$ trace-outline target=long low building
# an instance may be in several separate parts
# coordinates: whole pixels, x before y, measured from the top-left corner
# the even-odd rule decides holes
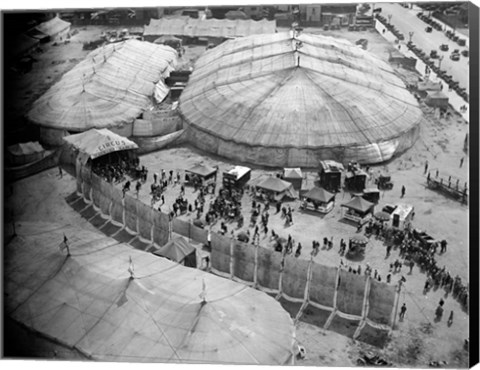
[[[143,36],[148,40],[150,38],[156,38],[165,35],[169,35],[193,37],[215,37],[219,38],[238,37],[254,35],[258,34],[275,33],[276,29],[276,22],[263,19],[258,21],[250,20],[206,19],[197,19],[186,16],[178,16],[174,17],[166,17],[158,19],[151,19],[150,24],[145,26],[144,32]]]
[[[187,129],[187,139],[200,149],[228,158],[248,163],[270,166],[303,167],[317,167],[320,160],[333,159],[343,163],[353,160],[362,163],[380,163],[409,148],[418,137],[419,125],[423,117],[417,103],[390,65],[347,41],[329,37],[291,31],[273,34],[252,36],[230,40],[205,53],[196,63],[188,84],[180,98],[180,111]]]

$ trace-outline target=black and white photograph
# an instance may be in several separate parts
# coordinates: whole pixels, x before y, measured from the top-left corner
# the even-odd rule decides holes
[[[93,363],[213,365],[251,365],[329,367],[468,368],[478,361],[478,223],[478,184],[478,6],[464,1],[268,3],[234,2],[152,2],[147,6],[130,1],[128,5],[65,3],[58,8],[32,2],[30,7],[2,9],[2,126],[3,132],[2,359],[14,365],[25,360],[29,366],[48,361]]]

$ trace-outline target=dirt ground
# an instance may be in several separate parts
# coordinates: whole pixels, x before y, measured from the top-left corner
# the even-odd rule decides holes
[[[297,325],[297,340],[306,348],[307,358],[299,361],[298,365],[335,366],[354,366],[359,350],[370,350],[380,354],[400,367],[427,367],[429,361],[447,361],[449,367],[467,367],[468,354],[462,349],[464,340],[468,337],[469,318],[456,301],[439,290],[423,295],[422,291],[426,276],[415,267],[412,274],[402,272],[407,281],[401,294],[400,304],[405,302],[408,308],[405,321],[398,323],[386,348],[379,349],[332,332],[301,322]],[[468,236],[469,230],[468,207],[426,188],[426,180],[423,169],[426,159],[432,171],[438,169],[441,175],[459,177],[461,185],[468,180],[469,158],[463,151],[463,141],[469,127],[454,112],[449,119],[437,119],[429,108],[422,105],[425,115],[419,139],[411,149],[384,165],[372,167],[373,172],[389,172],[395,185],[392,191],[382,192],[379,209],[385,204],[400,202],[400,189],[403,184],[406,188],[406,196],[401,201],[415,206],[414,227],[426,231],[436,239],[446,239],[449,245],[447,253],[436,258],[440,266],[445,265],[451,274],[460,276],[464,282],[468,280]],[[52,169],[15,183],[6,192],[14,192],[6,201],[6,209],[13,209],[16,222],[37,220],[59,222],[59,214],[63,223],[88,228],[94,228],[65,203],[65,198],[75,190],[75,181],[69,174],[59,178],[57,169]],[[80,28],[69,44],[45,47],[44,53],[34,56],[39,60],[32,71],[19,77],[12,109],[20,115],[55,81],[82,59],[89,52],[82,50],[83,43],[99,37],[103,27]],[[299,210],[299,201],[292,202],[294,225],[285,227],[279,215],[271,214],[269,227],[285,238],[290,233],[294,240],[301,242],[304,248],[300,258],[308,258],[312,241],[334,236],[333,250],[322,250],[314,259],[320,263],[335,266],[339,264],[338,244],[341,238],[345,239],[355,233],[356,227],[341,220],[341,204],[350,198],[349,194],[339,193],[334,211],[325,216]],[[220,173],[234,164],[219,158],[213,158],[188,147],[178,147],[140,157],[141,163],[149,168],[149,178],[139,196],[150,205],[149,187],[153,173],[161,169],[179,171],[183,175],[184,170],[199,162],[219,166]],[[367,247],[364,260],[356,262],[343,261],[355,267],[368,264],[378,271],[382,278],[387,274],[389,264],[399,257],[395,250],[389,258],[385,259],[385,246],[373,238]],[[324,34],[342,37],[354,42],[362,37],[369,40],[368,49],[386,61],[393,47],[374,32],[329,31]],[[446,316],[452,309],[455,314],[453,326],[448,327],[445,320],[434,324],[434,311],[441,297],[444,297]],[[180,64],[191,65],[204,47],[188,48]],[[161,210],[166,211],[181,190],[177,186],[167,189],[166,204]],[[277,172],[253,167],[251,185],[265,176]],[[317,178],[316,171],[306,171],[307,178],[303,188],[310,188]],[[252,201],[245,195],[242,208],[247,223]],[[416,75],[403,69],[397,72],[407,80],[415,79]],[[187,197],[192,203],[195,196],[187,186]],[[459,164],[462,157],[466,159],[461,169]],[[399,274],[393,280],[394,284],[401,278]],[[183,219],[191,219],[193,215],[185,215]],[[261,241],[267,245],[267,238]]]

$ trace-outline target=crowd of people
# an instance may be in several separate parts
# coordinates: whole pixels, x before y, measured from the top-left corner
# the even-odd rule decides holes
[[[365,228],[365,235],[383,241],[386,247],[386,258],[390,257],[392,248],[399,248],[400,260],[390,263],[390,268],[387,275],[382,278],[376,269],[372,268],[368,265],[363,269],[363,273],[372,277],[378,281],[392,282],[393,274],[402,272],[402,267],[406,266],[411,274],[415,263],[428,275],[425,284],[425,293],[432,289],[442,288],[454,297],[468,310],[468,287],[464,284],[459,276],[452,276],[446,267],[440,268],[435,259],[435,255],[446,253],[448,244],[445,240],[438,242],[425,243],[409,225],[403,230],[387,227],[384,222],[371,219]],[[152,197],[152,205],[159,200],[162,207],[165,203],[164,193],[169,185],[175,186],[180,183],[180,193],[171,207],[170,216],[175,217],[188,212],[195,213],[198,220],[204,214],[205,198],[212,188],[198,182],[194,181],[196,197],[193,203],[189,203],[185,196],[185,189],[181,179],[180,172],[175,173],[171,169],[168,174],[163,169],[160,174],[153,174],[154,180],[150,188]],[[257,200],[254,193],[249,193],[252,197],[250,224],[245,233],[248,242],[254,244],[260,241],[261,232],[266,238],[271,230],[271,236],[268,240],[275,250],[287,254],[292,254],[295,250],[294,257],[299,257],[302,252],[302,244],[295,241],[290,234],[287,239],[282,238],[273,230],[268,228],[270,213],[270,203],[267,199],[263,202]],[[206,225],[214,225],[220,219],[220,233],[226,236],[229,230],[227,224],[237,221],[236,229],[241,229],[244,224],[241,202],[243,193],[221,188],[217,195],[210,201],[208,210],[205,214]],[[134,168],[139,179],[136,186],[137,194],[140,190],[141,182],[146,180],[143,174],[147,174],[148,170],[144,167],[140,167],[138,162],[129,162],[124,161],[110,166],[112,173],[119,170],[123,174],[128,173],[128,169]],[[288,227],[293,223],[292,209],[289,205],[285,206],[280,202],[276,202],[274,208]],[[342,257],[352,247],[341,238],[339,252]],[[341,261],[341,266],[352,273],[361,274],[362,270],[361,266],[356,267],[348,266]],[[333,249],[333,238],[323,237],[323,249],[328,250]],[[321,243],[313,239],[311,255],[316,256],[319,252]],[[94,169],[103,174],[107,174],[105,165]],[[124,192],[129,190],[130,181],[126,181],[124,188]],[[230,232],[233,236],[234,228],[230,228]],[[405,277],[401,276],[401,281],[406,281]],[[119,178],[114,176],[110,178]]]
[[[378,238],[383,239],[386,245],[386,256],[388,259],[392,248],[399,248],[399,256],[403,259],[403,263],[409,267],[411,272],[416,262],[421,271],[427,273],[427,279],[425,283],[424,290],[425,295],[431,289],[443,288],[447,294],[449,293],[461,303],[464,308],[468,310],[468,286],[464,285],[461,279],[457,274],[454,278],[446,268],[447,267],[440,268],[437,263],[434,255],[446,253],[448,244],[446,240],[439,241],[422,239],[422,234],[416,230],[408,228],[401,230],[389,228],[383,228],[379,227],[376,234]],[[396,272],[400,271],[402,267],[402,262],[398,260],[394,263],[390,264],[390,270]]]
[[[146,174],[142,173],[142,168],[139,168],[139,159],[134,157],[129,157],[126,153],[119,152],[118,156],[113,160],[101,157],[92,161],[92,171],[110,183],[119,183],[125,180],[127,174],[133,178],[137,177],[137,171],[140,171],[139,176],[146,178]],[[143,170],[145,170],[144,166]]]

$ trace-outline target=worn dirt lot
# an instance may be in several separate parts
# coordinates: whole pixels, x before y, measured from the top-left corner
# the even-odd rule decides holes
[[[446,239],[450,245],[447,253],[437,257],[440,266],[445,265],[453,275],[458,274],[464,282],[468,280],[468,227],[468,207],[426,188],[423,167],[427,159],[432,170],[461,179],[461,183],[468,181],[469,160],[463,151],[463,141],[469,127],[453,113],[449,119],[436,119],[428,107],[422,106],[425,112],[425,121],[421,128],[420,138],[410,150],[386,164],[373,167],[373,172],[389,172],[395,185],[392,191],[382,192],[379,209],[385,204],[399,202],[401,185],[406,186],[406,195],[402,201],[414,205],[416,212],[414,227],[425,230],[436,239]],[[467,367],[468,354],[462,349],[464,339],[468,337],[468,316],[450,296],[445,298],[445,312],[455,311],[455,319],[451,328],[447,327],[446,320],[434,324],[434,310],[443,294],[440,290],[422,294],[425,277],[415,266],[412,275],[405,274],[407,281],[401,294],[400,304],[405,302],[408,308],[406,318],[392,334],[389,344],[383,349],[369,346],[333,332],[300,322],[297,327],[297,338],[307,351],[307,359],[299,361],[298,365],[335,366],[351,366],[355,364],[359,350],[368,349],[377,352],[400,367],[426,367],[431,360],[448,361],[448,367]],[[75,190],[75,181],[69,174],[60,179],[55,168],[15,183],[12,187],[13,193],[6,201],[7,208],[13,208],[16,222],[40,220],[65,223],[87,228],[94,228],[67,205],[64,198]],[[80,28],[69,44],[45,47],[44,53],[35,56],[39,60],[30,73],[18,77],[18,88],[13,109],[20,114],[58,78],[82,59],[88,52],[82,50],[82,43],[98,37],[103,29],[99,27]],[[340,220],[340,203],[350,198],[349,194],[339,193],[334,211],[324,217],[314,214],[299,211],[299,201],[292,202],[294,224],[286,229],[279,215],[271,215],[268,227],[286,238],[289,234],[304,246],[302,258],[306,258],[310,251],[311,241],[334,236],[334,247],[331,251],[323,250],[314,258],[317,262],[330,265],[339,265],[338,243],[341,238],[346,238],[355,232],[355,227]],[[219,158],[212,158],[188,147],[179,147],[143,156],[140,161],[150,169],[149,179],[140,196],[150,205],[150,199],[147,189],[152,180],[151,173],[169,169],[182,172],[195,163],[201,162],[219,166],[221,172],[233,164]],[[385,248],[380,242],[372,239],[367,248],[364,261],[348,263],[354,266],[369,263],[383,278],[388,270],[388,264],[398,258],[398,251],[394,251],[389,259],[385,259]],[[360,32],[332,31],[325,34],[344,37],[353,42],[361,38],[369,39],[368,50],[386,60],[392,47],[373,31]],[[201,47],[189,48],[181,63],[189,64],[205,49]],[[165,212],[180,190],[177,185],[167,191]],[[252,174],[252,183],[272,171],[254,167]],[[306,188],[312,187],[317,175],[314,171],[307,172]],[[245,196],[243,210],[247,216],[250,209],[250,200]],[[414,74],[401,69],[399,73],[407,79],[415,78]],[[53,350],[40,351],[43,356],[54,357]],[[192,189],[187,187],[187,197],[193,202]],[[42,341],[37,338],[35,346],[42,347]],[[463,156],[465,161],[461,169],[458,164]],[[181,216],[188,219],[193,215]]]

